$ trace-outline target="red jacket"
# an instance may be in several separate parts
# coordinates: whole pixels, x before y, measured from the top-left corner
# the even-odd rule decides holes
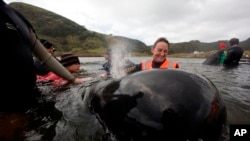
[[[53,86],[54,86],[58,87],[63,86],[69,83],[69,81],[64,79],[61,77],[52,72],[49,72],[49,73],[43,76],[39,75],[37,75],[37,82],[42,82],[40,83],[45,82],[51,81]]]

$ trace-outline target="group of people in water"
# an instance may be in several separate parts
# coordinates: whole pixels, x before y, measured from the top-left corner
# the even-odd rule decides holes
[[[155,42],[151,50],[153,56],[152,59],[148,60],[143,60],[141,63],[137,64],[127,59],[123,60],[119,60],[119,62],[122,66],[122,68],[125,73],[125,75],[133,73],[139,71],[143,70],[147,70],[155,68],[159,68],[163,69],[170,68],[178,68],[180,67],[179,63],[174,61],[169,61],[171,60],[167,59],[168,51],[170,46],[169,42],[166,38],[162,37],[159,37]],[[51,82],[53,86],[65,86],[65,85],[70,83],[70,81],[66,80],[52,72],[37,59],[34,56],[34,65],[37,76],[37,82],[41,83],[45,82],[43,83]],[[66,53],[62,55],[60,60],[55,57],[54,54],[55,49],[53,46],[53,44],[48,41],[44,39],[40,39],[40,40],[43,45],[52,56],[56,58],[56,60],[60,62],[70,73],[75,74],[79,72],[80,68],[80,62],[78,56],[75,55],[71,53]],[[105,78],[110,77],[112,73],[111,74],[111,69],[113,65],[117,60],[112,57],[115,52],[116,54],[116,55],[123,56],[121,59],[125,59],[124,53],[117,54],[118,52],[114,51],[110,48],[105,51],[104,56],[105,60],[108,60],[103,65],[102,71],[103,70],[106,72],[102,74],[101,73],[100,77]],[[89,77],[87,78],[81,78],[82,81],[78,81],[78,83],[81,83],[87,80],[91,80],[93,78]]]
[[[178,62],[172,61],[171,61],[167,58],[170,45],[169,41],[165,38],[163,37],[159,37],[155,42],[151,50],[152,55],[152,59],[148,60],[143,60],[141,63],[137,64],[134,63],[128,60],[126,60],[124,61],[124,65],[123,67],[126,74],[130,74],[135,72],[145,70],[149,70],[155,68],[159,68],[163,69],[170,68],[179,68],[180,66]],[[107,72],[106,74],[110,74],[111,62],[112,58],[111,57],[111,52],[108,48],[108,50],[104,55],[105,59],[108,60],[103,66],[104,68]]]
[[[122,68],[125,73],[125,75],[133,73],[138,71],[151,69],[156,68],[166,69],[167,68],[180,68],[179,62],[171,61],[167,58],[170,45],[168,40],[163,37],[159,37],[155,42],[151,50],[152,54],[152,59],[148,60],[143,60],[141,63],[137,64],[127,59],[121,60],[125,58],[124,53],[120,53],[116,51],[116,52],[109,48],[104,52],[104,58],[108,61],[104,63],[102,70],[106,71],[102,75],[101,73],[100,77],[105,78],[111,76],[111,68],[117,59],[112,55],[115,54],[121,56],[119,62],[122,66]],[[239,38],[232,38],[229,42],[231,47],[226,50],[226,45],[223,41],[219,45],[220,50],[217,53],[219,57],[219,61],[218,63],[228,67],[234,66],[238,65],[244,51],[239,45]],[[80,68],[80,62],[78,56],[71,53],[66,53],[61,56],[61,60],[58,60],[54,55],[55,48],[54,48],[52,43],[44,39],[39,39],[43,45],[52,56],[56,58],[70,73],[74,74],[79,72]],[[70,81],[66,80],[52,72],[37,59],[34,56],[34,65],[37,75],[37,82],[51,82],[55,86],[63,86],[70,83]],[[80,80],[75,84],[82,83],[87,80],[91,80],[93,78],[89,77],[87,78],[79,78]]]
[[[244,51],[239,45],[239,39],[237,38],[231,38],[229,41],[229,46],[231,47],[227,47],[227,44],[224,42],[220,42],[219,45],[219,50],[215,53],[207,57],[203,64],[210,65],[221,65],[227,68],[230,68],[235,67],[239,65],[239,62],[243,55]]]
[[[66,86],[66,85],[71,83],[73,81],[69,81],[59,76],[52,71],[39,60],[35,57],[34,58],[34,66],[36,74],[37,82],[37,83],[44,84],[51,84],[52,86],[59,87]],[[44,39],[40,39],[40,41],[46,49],[51,55],[52,56],[66,68],[69,72],[73,74],[73,75],[78,73],[80,70],[80,62],[79,57],[71,53],[64,53],[62,56],[61,54],[60,61],[54,54],[55,49],[52,43]],[[74,82],[73,83],[77,84],[82,83],[85,81],[93,79],[90,77],[85,78],[81,77],[78,77],[79,80]]]
[[[1,10],[1,31],[3,35],[3,44],[8,47],[3,48],[3,52],[12,52],[12,59],[22,64],[21,68],[16,71],[17,67],[7,61],[3,61],[4,66],[9,69],[4,69],[4,74],[12,74],[6,78],[3,78],[6,85],[2,85],[3,89],[1,90],[6,90],[9,94],[5,96],[1,95],[1,100],[7,99],[12,102],[6,105],[16,104],[25,105],[29,107],[29,103],[33,103],[37,87],[36,88],[37,81],[49,81],[54,80],[53,85],[63,85],[71,83],[79,84],[87,80],[91,80],[93,78],[80,78],[73,75],[74,73],[79,72],[80,64],[78,57],[73,54],[66,53],[61,56],[61,60],[59,60],[52,54],[55,50],[52,43],[46,40],[38,38],[33,27],[24,16],[1,0],[0,2]],[[154,68],[178,68],[180,67],[179,63],[168,59],[168,53],[170,45],[169,41],[165,37],[160,37],[155,42],[151,50],[152,54],[152,60],[143,60],[140,64],[135,64],[130,61],[125,61],[125,72],[128,74],[143,70],[148,70]],[[234,38],[229,41],[229,42],[232,47],[226,51],[226,56],[223,62],[224,65],[234,65],[238,63],[244,51],[238,45],[240,39]],[[107,77],[110,73],[111,61],[117,61],[110,58],[108,59],[108,63],[104,65],[105,74],[101,75],[101,77]],[[25,80],[26,82],[24,86],[19,85],[15,86],[17,89],[10,89],[9,84],[14,80],[21,81]],[[51,58],[41,58],[46,55],[43,51],[40,46],[47,50],[47,52]],[[52,68],[53,70],[41,67],[41,63]],[[107,51],[105,55],[110,55],[111,51]],[[7,107],[1,101],[1,107]],[[34,57],[34,53],[37,57]],[[24,101],[30,101],[28,102],[22,102]],[[33,59],[38,58],[40,59]]]
[[[2,93],[0,96],[0,117],[3,116],[2,113],[15,112],[22,112],[24,113],[32,107],[37,104],[37,96],[39,95],[39,91],[37,87],[37,82],[42,81],[46,82],[51,81],[54,86],[63,86],[72,83],[79,84],[92,79],[91,77],[83,78],[74,76],[74,74],[80,71],[80,62],[78,56],[71,53],[64,53],[59,60],[52,54],[55,50],[52,43],[46,40],[39,39],[34,29],[30,23],[21,13],[10,7],[2,0],[0,0],[0,29],[2,40],[2,52],[7,53],[11,53],[11,59],[6,57],[5,55],[1,55],[2,65],[4,68],[1,73],[8,76],[2,76],[2,82],[1,87]],[[149,70],[155,68],[159,68],[163,69],[170,68],[181,68],[179,63],[168,59],[168,53],[170,46],[169,41],[163,37],[159,37],[155,42],[151,50],[152,54],[152,59],[148,60],[144,60],[138,64],[134,64],[133,62],[127,61],[128,64],[124,66],[125,72],[128,74],[144,70]],[[240,39],[234,38],[229,41],[232,47],[227,50],[225,61],[223,61],[224,65],[234,65],[238,63],[244,51],[238,46]],[[110,58],[108,59],[108,63],[104,65],[105,74],[99,75],[102,77],[107,77],[110,73],[110,69],[112,66],[112,61],[117,61]],[[105,55],[110,55],[110,51],[107,51]]]

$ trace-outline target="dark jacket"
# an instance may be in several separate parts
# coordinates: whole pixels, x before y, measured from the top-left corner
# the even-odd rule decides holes
[[[135,66],[135,64],[131,61],[126,59],[123,65],[124,71],[127,72],[127,69],[133,66]],[[100,70],[104,70],[109,74],[110,74],[111,68],[111,63],[112,62],[108,61],[107,62],[103,64],[103,68]]]
[[[51,70],[40,62],[37,58],[34,57],[34,65],[35,71],[37,75],[43,75],[41,76],[48,74]],[[56,57],[54,58],[60,62]]]
[[[2,1],[0,1],[0,25],[1,43],[2,47],[1,48],[1,52],[7,54],[8,58],[6,55],[0,55],[1,65],[4,68],[1,73],[4,75],[1,79],[2,83],[0,87],[2,92],[0,96],[0,112],[7,111],[24,111],[28,109],[32,105],[35,103],[36,83],[36,75],[34,70],[32,50],[32,44],[30,40],[30,29],[34,31],[33,28],[26,18],[19,13],[19,12],[14,9],[10,7]]]
[[[233,47],[232,47],[227,50],[227,54],[225,59],[223,65],[227,67],[236,66],[238,65],[240,60],[243,55],[244,51],[241,47],[237,46]]]

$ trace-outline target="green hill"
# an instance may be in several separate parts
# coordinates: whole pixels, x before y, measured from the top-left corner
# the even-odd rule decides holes
[[[147,46],[142,42],[137,40],[124,37],[115,36],[102,34],[97,32],[91,31],[80,25],[66,18],[55,13],[49,11],[45,9],[24,3],[16,2],[8,4],[17,10],[21,13],[30,21],[37,33],[39,38],[44,38],[52,42],[55,46],[58,54],[65,52],[72,52],[77,54],[81,56],[101,56],[106,48],[111,47],[115,44],[121,44],[125,47],[130,51],[136,54],[137,53],[146,52],[148,55],[149,51]]]
[[[57,50],[57,56],[64,52],[71,52],[76,54],[80,56],[101,56],[105,49],[111,47],[116,47],[125,48],[133,55],[139,56],[140,55],[151,55],[149,47],[153,45],[148,45],[138,40],[120,36],[108,35],[88,30],[83,26],[76,23],[62,16],[42,8],[31,5],[24,3],[18,2],[14,2],[9,4],[9,5],[17,10],[21,13],[30,21],[37,33],[39,38],[44,38],[52,42],[55,46]],[[188,42],[175,43],[171,43],[169,54],[186,53],[193,53],[194,51],[207,52],[213,50],[217,50],[218,48],[219,41],[208,43],[203,43],[197,40],[193,40]],[[245,50],[250,50],[250,38],[245,41],[241,41],[240,44]],[[227,39],[223,41],[228,42]]]

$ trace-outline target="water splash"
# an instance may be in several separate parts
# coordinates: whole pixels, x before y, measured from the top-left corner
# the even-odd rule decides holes
[[[117,45],[116,45],[112,47],[111,54],[112,61],[111,62],[111,68],[110,72],[113,78],[120,78],[126,75],[125,69],[124,69],[126,65],[126,56],[128,53],[128,51],[125,45],[121,44]]]

